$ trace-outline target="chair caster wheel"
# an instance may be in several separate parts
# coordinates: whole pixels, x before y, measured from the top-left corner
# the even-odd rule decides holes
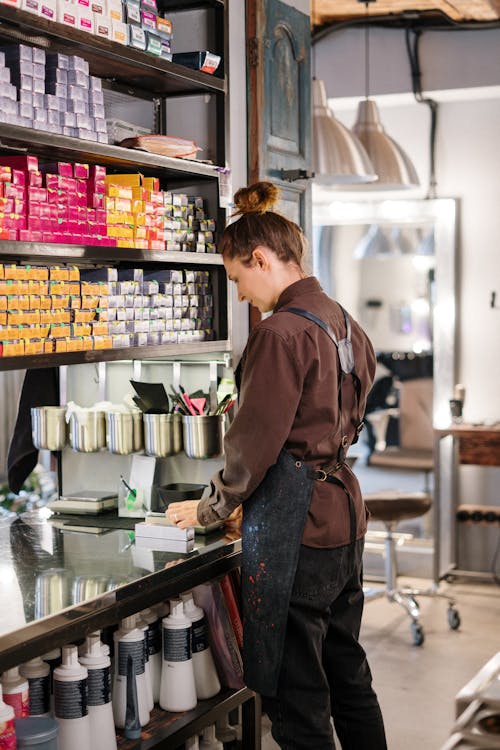
[[[421,625],[417,622],[412,622],[410,626],[411,631],[413,639],[414,645],[420,646],[424,643],[425,637],[423,629]]]
[[[455,608],[449,606],[447,613],[448,623],[451,630],[456,630],[460,627],[461,621],[459,613]]]

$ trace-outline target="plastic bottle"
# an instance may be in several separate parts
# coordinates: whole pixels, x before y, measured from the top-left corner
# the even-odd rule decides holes
[[[216,736],[215,725],[210,725],[204,728],[202,738],[199,743],[199,750],[223,750],[223,744],[218,740]]]
[[[141,617],[147,624],[146,638],[148,650],[151,682],[153,698],[154,703],[158,703],[160,694],[162,659],[162,655],[161,651],[162,641],[161,620],[154,610],[148,608],[141,611]]]
[[[15,718],[21,718],[29,716],[29,685],[27,680],[19,672],[19,667],[14,667],[4,672],[1,679],[3,692],[3,700],[14,709]]]
[[[14,710],[11,706],[5,703],[2,698],[2,687],[0,682],[0,750],[16,750],[16,740],[14,722],[15,721]]]
[[[145,726],[149,721],[150,715],[146,700],[145,670],[144,663],[144,641],[143,632],[136,627],[136,619],[133,615],[123,619],[119,628],[114,634],[115,651],[114,664],[115,668],[112,697],[114,721],[117,727],[124,728],[126,716],[127,692],[127,658],[130,653],[133,659],[136,682],[140,725]]]
[[[199,739],[198,735],[193,735],[195,736],[191,737],[186,741],[185,746],[185,750],[199,750]]]
[[[50,712],[50,666],[39,657],[30,660],[21,666],[19,671],[22,676],[27,679],[29,687],[29,716],[49,716]]]
[[[191,648],[191,621],[184,613],[182,600],[176,599],[170,601],[170,614],[162,620],[163,644],[163,657],[160,696],[160,705],[164,710],[173,711],[183,711],[193,709],[197,703],[197,699]]]
[[[143,619],[141,612],[136,615],[136,627],[142,631],[143,637],[144,661],[145,684],[146,698],[146,703],[149,711],[152,711],[154,707],[154,703],[152,685],[151,668],[149,660],[149,652],[147,636],[148,628],[148,624],[144,618]]]
[[[51,713],[54,713],[54,696],[53,675],[54,671],[61,663],[61,648],[56,648],[45,654],[41,656],[42,661],[46,662],[49,666],[50,670],[50,709]]]
[[[217,739],[223,743],[224,750],[234,750],[238,747],[237,734],[236,728],[229,723],[229,716],[227,714],[216,720],[216,733]]]
[[[54,670],[54,706],[55,716],[59,725],[59,750],[91,750],[91,735],[87,704],[87,679],[88,675],[87,669],[78,662],[77,646],[69,645],[62,648],[62,664]]]
[[[195,605],[191,591],[181,595],[184,607],[184,612],[191,622],[192,626],[192,655],[196,689],[198,699],[207,699],[217,694],[220,690],[221,686],[209,644],[208,633],[208,624],[203,609]]]
[[[24,718],[15,720],[15,727],[17,746],[17,750],[58,750],[58,724],[56,720],[51,717],[31,716]]]
[[[107,653],[107,648],[100,642],[100,633],[94,633],[86,637],[84,650],[79,657],[79,661],[88,670],[88,709],[91,731],[90,730],[92,747],[101,750],[116,750],[117,746],[111,699],[110,659]]]

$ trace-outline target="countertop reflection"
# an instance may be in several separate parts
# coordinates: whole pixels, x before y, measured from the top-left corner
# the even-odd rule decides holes
[[[5,635],[44,618],[49,618],[58,613],[73,609],[82,603],[98,599],[111,603],[121,599],[121,594],[129,590],[136,593],[137,588],[131,585],[160,572],[174,569],[172,576],[195,569],[203,562],[199,558],[206,553],[214,553],[217,560],[227,547],[230,552],[239,538],[239,531],[221,529],[206,535],[196,535],[194,551],[188,553],[168,552],[135,547],[132,519],[123,519],[124,528],[102,529],[97,533],[65,529],[58,516],[44,521],[35,513],[21,516],[0,525],[0,652],[9,640]]]

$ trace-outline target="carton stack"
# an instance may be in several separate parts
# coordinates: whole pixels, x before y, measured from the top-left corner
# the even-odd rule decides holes
[[[108,139],[101,79],[89,75],[89,65],[82,57],[57,54],[46,54],[44,50],[24,44],[7,44],[0,47],[0,121],[7,123],[108,144]]]
[[[106,213],[104,209],[105,167],[76,163],[58,162],[53,164],[40,166],[36,156],[22,156],[0,156],[0,239],[68,244],[107,245],[115,246],[115,241],[107,237]]]

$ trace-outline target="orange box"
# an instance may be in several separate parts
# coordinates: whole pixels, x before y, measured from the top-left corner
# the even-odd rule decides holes
[[[0,264],[0,280],[3,280],[5,278],[4,273],[4,265],[2,264]]]
[[[68,268],[69,276],[69,280],[72,281],[79,281],[80,279],[80,271],[79,267],[75,266],[69,266]]]
[[[51,306],[53,310],[58,309],[69,309],[69,295],[56,295],[52,294],[50,297],[51,301]]]
[[[132,199],[132,188],[128,187],[124,187],[117,184],[112,185],[107,185],[107,193],[108,197],[117,198]]]
[[[112,341],[111,336],[101,335],[103,336],[94,336],[93,341],[94,349],[112,349]]]
[[[90,336],[92,331],[91,324],[89,323],[72,323],[71,326],[72,332],[72,336]]]
[[[82,297],[84,296],[103,295],[108,294],[108,286],[106,283],[98,282],[91,282],[81,281],[81,293]]]
[[[70,324],[51,324],[50,329],[50,336],[55,339],[59,339],[68,337],[71,333]]]
[[[71,338],[71,337],[66,340],[67,352],[72,352],[79,351],[81,348],[81,339],[77,338]]]
[[[26,266],[22,266],[14,264],[5,264],[4,267],[4,276],[5,280],[9,280],[24,281],[28,280],[28,272]]]
[[[82,339],[81,346],[81,350],[91,350],[94,348],[93,344],[93,340],[92,336],[83,336]]]
[[[59,339],[59,338],[54,340],[55,348],[55,352],[60,353],[66,353],[67,351],[67,343],[65,338]]]
[[[0,326],[5,326],[7,323],[7,312],[3,311],[1,311],[0,314]]]
[[[70,309],[74,310],[79,309],[82,307],[82,299],[80,295],[72,295],[71,294],[69,303]]]
[[[28,296],[9,295],[7,298],[7,310],[30,310],[30,297]]]
[[[47,281],[49,278],[49,268],[45,266],[30,266],[30,279],[34,280],[43,281]]]
[[[39,306],[41,311],[42,310],[50,310],[51,308],[51,297],[47,295],[40,295],[39,299],[40,303]]]
[[[24,348],[24,355],[33,355],[40,354],[44,353],[44,341],[40,339],[29,339],[24,342],[25,347]]]
[[[92,323],[92,334],[95,336],[100,336],[109,334],[108,326],[108,322],[101,321],[97,321]]]
[[[96,310],[91,310],[77,309],[72,311],[72,322],[77,323],[90,323],[95,319],[96,315]]]
[[[20,340],[16,341],[3,341],[2,356],[20,356],[24,355],[24,351],[25,347],[24,341]]]
[[[82,293],[81,300],[81,308],[90,309],[94,309],[98,307],[99,301],[99,297],[95,295],[86,295]]]
[[[6,296],[0,296],[0,311],[7,310],[7,303],[8,297]]]
[[[155,177],[143,177],[142,184],[145,189],[149,191],[159,191],[160,187],[160,183],[159,178]]]
[[[16,310],[7,313],[7,325],[40,325],[40,311],[22,311]]]
[[[49,269],[49,277],[50,281],[69,281],[69,271],[66,267],[54,266],[50,266]]]
[[[53,353],[54,351],[54,340],[50,339],[44,339],[43,342],[43,353]]]
[[[141,179],[142,175],[138,173],[128,173],[124,174],[112,174],[106,175],[105,180],[107,186],[116,185],[131,187],[139,187],[141,184]]]

